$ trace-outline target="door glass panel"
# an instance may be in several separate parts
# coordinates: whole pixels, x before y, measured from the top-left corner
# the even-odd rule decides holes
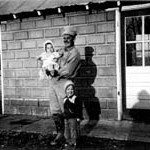
[[[144,40],[148,42],[145,42],[144,44],[144,52],[145,62],[145,66],[150,66],[150,16],[146,16],[145,18],[144,16]]]
[[[134,43],[130,44],[126,44],[126,50],[127,62],[127,66],[141,66],[142,64],[142,43]]]
[[[146,16],[144,19],[145,22],[143,23],[145,23],[144,28],[144,40],[150,40],[150,16]]]
[[[131,18],[126,18],[126,41],[137,41],[142,40],[142,21],[141,17],[129,17]]]
[[[147,43],[144,43],[144,49],[145,55],[144,53],[145,59],[145,66],[150,66],[150,43],[149,42],[145,42]]]

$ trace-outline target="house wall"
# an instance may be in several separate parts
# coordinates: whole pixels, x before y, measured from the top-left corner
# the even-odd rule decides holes
[[[82,98],[84,110],[84,117],[85,119],[92,115],[94,116],[98,114],[104,119],[117,119],[116,78],[116,71],[115,30],[115,11],[107,12],[101,11],[99,12],[94,12],[91,14],[84,12],[70,13],[66,14],[65,18],[61,15],[52,15],[46,16],[46,19],[39,17],[23,19],[21,23],[20,20],[8,21],[7,24],[2,24],[2,41],[3,57],[4,79],[4,94],[5,114],[20,114],[50,116],[49,105],[49,96],[48,87],[49,83],[45,80],[41,81],[39,79],[38,72],[40,68],[40,64],[36,60],[36,56],[43,52],[43,42],[49,39],[53,41],[57,48],[62,47],[63,45],[63,41],[61,35],[62,28],[67,25],[76,26],[79,34],[76,39],[76,46],[78,47],[82,60],[82,67],[76,81],[78,95]]]

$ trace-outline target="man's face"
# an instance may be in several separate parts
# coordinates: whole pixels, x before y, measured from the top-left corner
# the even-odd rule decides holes
[[[72,47],[74,44],[74,37],[70,35],[64,35],[63,37],[64,43],[66,48]]]

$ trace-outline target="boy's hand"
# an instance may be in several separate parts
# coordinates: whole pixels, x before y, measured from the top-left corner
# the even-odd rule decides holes
[[[80,118],[77,118],[77,122],[80,122]]]

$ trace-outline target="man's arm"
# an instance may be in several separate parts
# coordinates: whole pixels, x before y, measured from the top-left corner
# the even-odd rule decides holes
[[[59,77],[64,77],[68,78],[72,76],[73,76],[73,75],[76,71],[77,66],[79,65],[80,59],[80,55],[78,51],[74,50],[69,57],[65,65],[60,68],[59,72],[58,70]]]

